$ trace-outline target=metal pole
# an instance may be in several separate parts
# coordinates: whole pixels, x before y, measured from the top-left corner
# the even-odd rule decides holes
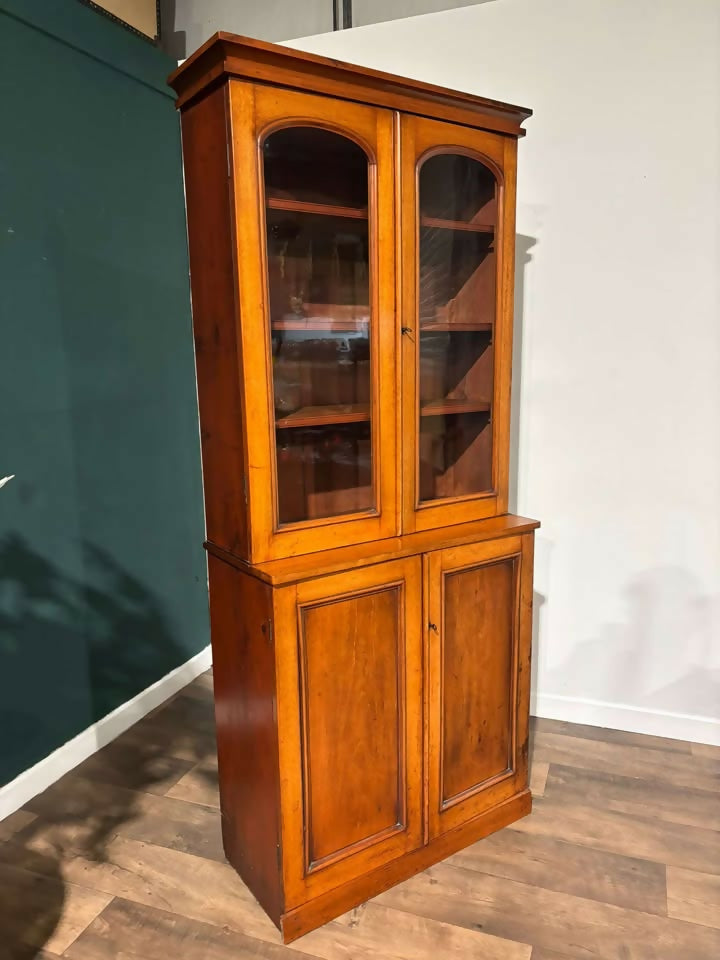
[[[333,0],[333,30],[352,28],[352,0]]]

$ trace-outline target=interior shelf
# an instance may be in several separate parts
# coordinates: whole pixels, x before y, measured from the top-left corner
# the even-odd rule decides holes
[[[442,399],[423,404],[421,408],[421,416],[426,417],[444,415],[483,412],[489,412],[491,408],[490,401],[479,399],[460,399],[444,398]]]
[[[357,422],[366,422],[370,420],[370,409],[369,404],[343,404],[341,405],[307,406],[299,409],[291,414],[276,420],[276,427],[280,429],[341,424]]]
[[[267,197],[266,202],[267,209],[300,213],[304,213],[346,218],[368,220],[368,212],[366,208],[361,208],[293,200],[284,198]]]
[[[434,228],[468,232],[486,234],[495,234],[495,228],[493,224],[450,220],[442,218],[421,215],[420,222],[422,227]]]
[[[442,320],[440,321],[422,322],[420,326],[420,333],[429,332],[491,332],[493,328],[492,322],[476,322],[471,323]]]

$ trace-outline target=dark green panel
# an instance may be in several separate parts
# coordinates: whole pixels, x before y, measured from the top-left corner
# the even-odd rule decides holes
[[[203,551],[202,497],[178,117],[160,82],[174,65],[163,53],[77,2],[16,4],[0,0],[0,475],[17,474],[0,492],[0,785],[202,649],[208,642],[206,569]],[[4,11],[22,6],[33,9],[33,26]],[[52,35],[53,29],[71,37],[76,26],[74,46]],[[57,30],[57,7],[63,7],[62,31]]]

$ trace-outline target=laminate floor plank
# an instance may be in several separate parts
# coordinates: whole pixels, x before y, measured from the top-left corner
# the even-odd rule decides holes
[[[482,931],[500,938],[515,939],[549,951],[605,960],[713,960],[720,955],[720,931],[698,925],[536,887],[528,884],[478,873],[443,862],[378,896],[376,902],[425,917]]]
[[[534,735],[533,760],[616,774],[623,776],[636,777],[716,792],[720,791],[720,759],[675,753],[652,749],[646,750],[638,746],[604,742],[560,734],[539,732]]]
[[[455,854],[446,862],[469,869],[559,892],[661,915],[666,914],[666,868],[663,864],[603,851],[537,834],[523,833],[509,827]]]
[[[0,841],[8,839],[25,827],[35,819],[35,814],[26,809],[19,809],[0,822]]]
[[[141,904],[168,910],[186,918],[223,925],[253,937],[279,943],[279,933],[232,868],[225,864],[151,844],[117,836],[107,843],[103,851],[103,859],[93,859],[81,850],[65,850],[62,863],[62,871],[66,881]],[[55,847],[41,837],[35,837],[23,846],[8,840],[0,850],[0,859],[31,872],[43,872],[51,862]]]
[[[685,741],[642,734],[606,728],[551,719],[532,717],[530,723],[531,733],[537,732],[561,734],[582,739],[640,747],[645,750],[662,750],[674,753],[690,754],[692,749],[695,745]]]
[[[213,808],[153,794],[128,790],[111,784],[97,783],[71,773],[29,802],[28,806],[41,820],[32,824],[30,831],[35,835],[41,832],[55,837],[57,842],[92,851],[98,841],[119,835],[224,862],[219,811]],[[29,832],[27,828],[20,832],[20,839]]]
[[[720,831],[720,802],[717,795],[706,790],[695,790],[688,786],[680,786],[656,780],[652,781],[605,772],[553,764],[545,786],[544,797],[548,799],[557,799],[565,803],[587,803],[589,798],[603,809],[629,814],[649,819],[665,820],[669,822]]]
[[[298,956],[290,948],[277,943],[266,943],[226,927],[187,918],[165,910],[115,898],[63,955],[71,960],[165,960],[169,957],[177,957],[183,960],[236,960],[254,958],[258,960],[292,960]]]
[[[532,762],[530,767],[529,784],[533,797],[540,797],[544,796],[550,766],[549,763],[539,761]]]
[[[166,796],[187,802],[204,805],[213,808],[219,809],[218,780],[217,766],[216,762],[207,762],[195,766],[167,791]]]
[[[14,960],[35,957],[39,947],[52,954],[61,954],[110,902],[112,896],[66,882],[61,873],[53,869],[50,876],[44,876],[2,863],[0,863],[0,958]]]
[[[139,743],[131,737],[114,741],[76,767],[74,772],[87,779],[151,793],[164,794],[193,767],[194,762],[173,756],[162,741],[151,740]]]
[[[720,861],[717,874],[706,874],[673,867],[669,867],[667,873],[667,893],[668,915],[680,919],[720,929]]]
[[[606,810],[601,805],[587,806],[565,801],[557,797],[535,800],[532,814],[513,825],[513,829],[529,834],[540,835],[613,853],[706,872],[713,872],[720,857],[720,832]]]
[[[711,744],[707,744],[693,743],[691,746],[691,751],[694,756],[716,759],[720,759],[720,746]]]
[[[355,914],[349,923],[342,918],[308,934],[291,944],[296,950],[328,960],[347,957],[353,960],[530,960],[532,946],[515,941],[512,937],[500,938],[481,931],[447,923],[439,919],[389,908],[375,900],[368,903],[364,909]]]

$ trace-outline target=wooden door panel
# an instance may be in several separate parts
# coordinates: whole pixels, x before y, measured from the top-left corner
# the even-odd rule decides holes
[[[276,591],[276,658],[283,822],[282,860],[289,903],[301,903],[418,847],[422,841],[422,741],[421,558],[411,557],[301,583]]]
[[[428,832],[432,838],[462,823],[527,787],[527,745],[532,579],[532,538],[510,538],[443,550],[427,555],[428,671],[427,691],[428,741]]]
[[[444,612],[442,654],[443,735],[442,804],[446,806],[468,791],[507,771],[511,767],[513,631],[516,571],[514,559],[505,559],[492,564],[483,564],[446,574],[444,578]]]
[[[404,822],[401,769],[401,667],[399,656],[402,639],[402,599],[399,586],[390,586],[368,593],[303,607],[300,640],[303,650],[302,698],[305,706],[308,851],[309,870],[338,853],[371,841],[383,833],[401,829]],[[327,638],[332,637],[332,652],[327,651]]]

